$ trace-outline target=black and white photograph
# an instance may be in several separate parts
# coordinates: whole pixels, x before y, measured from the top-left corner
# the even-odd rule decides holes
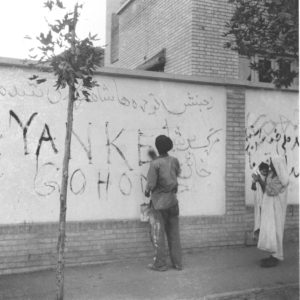
[[[285,300],[300,300],[299,287],[299,0],[2,0],[0,6],[0,300]]]

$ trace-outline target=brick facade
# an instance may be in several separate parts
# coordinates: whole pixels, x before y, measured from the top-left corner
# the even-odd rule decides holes
[[[238,70],[239,64],[239,57],[237,52],[223,48],[227,38],[221,36],[225,31],[225,23],[230,20],[233,12],[232,6],[228,2],[228,0],[220,0],[216,1],[210,0],[193,0],[192,5],[192,75],[205,75],[211,77],[223,77],[236,79],[239,78]]]
[[[165,72],[170,73],[190,75],[199,75],[213,77],[222,77],[238,79],[238,54],[232,51],[224,49],[225,38],[221,37],[225,30],[224,28],[225,22],[229,20],[232,13],[232,9],[227,0],[214,1],[192,0],[173,1],[169,0],[162,1],[154,0],[145,1],[141,0],[128,1],[128,5],[118,12],[119,20],[119,42],[118,46],[119,54],[119,60],[112,64],[109,63],[110,50],[110,32],[107,33],[107,39],[108,49],[106,53],[106,65],[116,67],[134,69],[139,65],[152,57],[164,48],[166,48],[166,59]],[[108,1],[108,14],[111,13],[110,7],[115,2]]]
[[[165,48],[167,52],[167,62],[165,66],[165,72],[169,73],[186,74],[191,74],[191,31],[190,31],[192,20],[191,13],[190,15],[192,0],[174,1],[169,0],[165,1],[149,0],[151,1],[134,1],[123,11],[119,15],[119,60],[112,66],[133,69]]]
[[[143,257],[151,257],[153,250],[150,242],[148,225],[139,221],[125,220],[120,221],[78,222],[70,222],[67,226],[66,261],[67,266],[75,265],[94,264],[125,259]],[[56,249],[58,230],[57,224],[49,223],[39,224],[0,225],[0,274],[7,274],[54,268],[57,260]],[[247,213],[240,213],[235,210],[227,211],[226,215],[222,216],[198,217],[182,217],[180,221],[183,252],[193,252],[205,247],[242,246],[246,244],[246,233],[252,231],[253,217],[253,210],[247,207]],[[285,240],[298,242],[298,206],[289,206],[287,214],[287,221],[285,235]]]

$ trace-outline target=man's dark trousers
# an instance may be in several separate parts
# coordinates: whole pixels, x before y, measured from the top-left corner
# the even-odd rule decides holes
[[[179,231],[179,209],[178,204],[170,208],[161,210],[153,210],[154,217],[155,221],[153,226],[151,226],[151,236],[155,251],[154,263],[154,267],[160,268],[167,265],[166,260],[165,235],[166,234],[168,242],[169,249],[172,266],[176,268],[182,268],[182,262],[181,247]]]

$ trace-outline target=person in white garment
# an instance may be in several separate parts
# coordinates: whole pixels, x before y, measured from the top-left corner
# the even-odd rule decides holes
[[[251,190],[253,190],[254,198],[254,223],[253,238],[257,241],[259,236],[261,219],[261,209],[263,196],[265,192],[266,180],[266,178],[268,174],[269,169],[269,165],[267,163],[261,162],[258,167],[258,171],[252,174],[252,181]]]
[[[287,166],[285,158],[280,156],[275,156],[271,158],[270,166],[270,170],[266,180],[265,192],[263,196],[261,216],[260,233],[257,247],[262,250],[267,251],[271,254],[270,257],[261,260],[261,267],[275,267],[280,261],[284,259],[283,252],[283,237],[287,203],[287,187],[289,183],[289,175],[287,170]]]

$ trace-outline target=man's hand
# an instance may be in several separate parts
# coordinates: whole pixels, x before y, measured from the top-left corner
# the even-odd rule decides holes
[[[155,160],[153,159],[157,158],[157,155],[154,149],[152,148],[150,148],[147,153],[147,154],[151,160]]]
[[[259,175],[258,175],[254,173],[253,172],[252,177],[254,182],[258,181],[259,179]]]

